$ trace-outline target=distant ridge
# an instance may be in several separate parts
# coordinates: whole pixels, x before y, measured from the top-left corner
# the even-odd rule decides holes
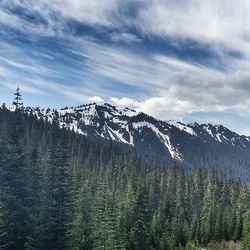
[[[28,107],[24,108],[25,113],[36,115],[39,119],[43,119],[51,122],[56,121],[60,127],[65,127],[78,133],[89,137],[102,138],[106,140],[114,141],[135,149],[139,155],[155,160],[160,163],[166,165],[176,162],[191,170],[200,167],[208,168],[213,167],[231,175],[245,179],[250,179],[250,137],[240,135],[221,125],[191,123],[187,124],[175,120],[167,121],[161,121],[150,116],[144,113],[127,108],[122,109],[109,104],[99,105],[94,103],[72,107],[66,107],[61,109],[39,108]]]

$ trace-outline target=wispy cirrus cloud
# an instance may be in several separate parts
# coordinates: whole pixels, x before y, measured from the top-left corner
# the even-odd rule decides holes
[[[121,106],[130,106],[163,119],[179,118],[188,120],[194,114],[218,112],[234,114],[249,115],[250,76],[249,72],[250,62],[250,25],[250,5],[247,1],[221,0],[202,1],[194,0],[183,1],[161,0],[130,0],[126,1],[114,0],[101,1],[55,0],[22,1],[18,0],[3,0],[0,4],[0,84],[9,88],[19,81],[23,86],[23,90],[37,96],[33,100],[41,105],[46,103],[41,96],[45,93],[50,104],[56,105],[92,101],[100,102],[108,101]],[[32,104],[32,99],[28,101]]]
[[[139,38],[134,34],[123,32],[125,33],[119,33],[115,32],[110,35],[111,40],[115,42],[121,42],[128,43],[139,42],[142,40]]]
[[[215,47],[218,43],[223,46],[236,47],[236,49],[242,49],[249,48],[249,33],[250,29],[248,25],[246,25],[250,20],[250,6],[249,2],[242,0],[238,1],[230,0],[226,2],[222,0],[203,1],[195,0],[184,1],[158,0],[147,2],[146,7],[140,11],[137,20],[137,24],[140,29],[147,34],[154,34],[162,36],[171,36],[179,38],[190,39],[207,43],[215,43]],[[241,44],[243,48],[239,47]]]

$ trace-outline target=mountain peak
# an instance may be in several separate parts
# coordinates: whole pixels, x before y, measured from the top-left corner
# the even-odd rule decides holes
[[[108,103],[104,103],[102,106],[95,103],[88,103],[90,104],[85,104],[74,107],[66,107],[59,109],[25,107],[25,111],[28,113],[32,113],[38,117],[50,121],[57,120],[60,126],[65,126],[79,133],[87,135],[104,137],[103,138],[133,145],[131,137],[134,132],[133,129],[138,128],[137,124],[144,124],[140,122],[145,122],[145,127],[154,127],[165,135],[170,134],[175,130],[175,133],[185,134],[187,136],[202,138],[205,140],[210,139],[216,142],[229,144],[233,146],[239,146],[246,147],[250,140],[249,137],[241,136],[221,125],[214,125],[210,123],[206,124],[191,123],[187,124],[177,120],[161,121],[142,112],[138,112],[127,107],[123,108],[119,108]]]
[[[224,160],[220,160],[220,164],[228,164],[233,167],[239,164],[243,164],[238,158],[237,152],[239,151],[243,155],[249,155],[250,143],[250,137],[238,135],[238,134],[221,125],[191,123],[187,124],[176,120],[162,121],[144,113],[127,108],[119,108],[107,103],[100,105],[94,103],[90,103],[73,107],[66,107],[59,109],[25,107],[24,112],[35,115],[40,119],[44,119],[50,122],[56,121],[60,127],[65,127],[78,133],[89,137],[100,138],[107,140],[114,141],[122,145],[133,147],[139,154],[148,156],[150,158],[157,159],[166,164],[174,160],[193,166],[196,164],[205,164],[206,154],[211,154],[209,157],[210,161],[209,163],[212,167],[217,159],[224,159],[221,155],[230,155],[230,162]],[[192,150],[192,155],[189,151]],[[196,152],[197,156],[193,153]]]

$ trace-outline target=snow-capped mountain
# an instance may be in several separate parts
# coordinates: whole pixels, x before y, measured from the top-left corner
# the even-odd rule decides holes
[[[62,127],[64,126],[78,133],[91,137],[97,137],[118,142],[124,145],[130,146],[136,150],[139,154],[155,160],[166,165],[175,161],[181,163],[191,169],[199,167],[214,167],[225,170],[226,167],[226,172],[238,176],[236,171],[242,171],[241,176],[250,172],[250,137],[240,135],[220,125],[204,124],[193,123],[187,124],[177,121],[161,121],[143,113],[139,113],[128,108],[122,109],[112,106],[108,104],[100,105],[94,103],[76,107],[57,109],[51,109],[33,108],[29,107],[25,108],[25,112],[35,115],[50,122],[55,121]]]

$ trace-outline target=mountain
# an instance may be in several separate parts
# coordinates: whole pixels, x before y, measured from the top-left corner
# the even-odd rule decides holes
[[[110,143],[106,140],[94,139],[74,133],[64,128],[60,129],[55,122],[51,124],[19,110],[11,112],[4,108],[0,108],[0,245],[2,250],[45,249],[61,250],[66,249],[136,249],[140,250],[149,249],[240,249],[241,241],[244,249],[249,249],[250,235],[250,188],[246,183],[226,177],[220,172],[213,169],[206,170],[198,169],[189,174],[181,167],[158,168],[156,164],[132,153],[125,152],[114,143]],[[151,128],[159,133],[152,123]],[[100,107],[92,106],[92,111]],[[125,113],[132,112],[125,109]]]
[[[120,109],[109,104],[99,105],[94,103],[75,107],[66,107],[62,109],[36,108],[26,107],[25,112],[31,115],[35,115],[40,119],[58,123],[60,127],[65,127],[78,133],[90,137],[97,137],[117,142],[124,147],[133,148],[140,155],[155,160],[160,164],[167,165],[175,163],[183,165],[186,169],[191,170],[195,169],[199,167],[208,168],[212,167],[238,178],[239,177],[245,180],[250,180],[250,137],[240,135],[232,131],[221,125],[203,124],[194,123],[186,124],[179,121],[164,121],[158,120],[144,113],[135,111],[128,108]]]

